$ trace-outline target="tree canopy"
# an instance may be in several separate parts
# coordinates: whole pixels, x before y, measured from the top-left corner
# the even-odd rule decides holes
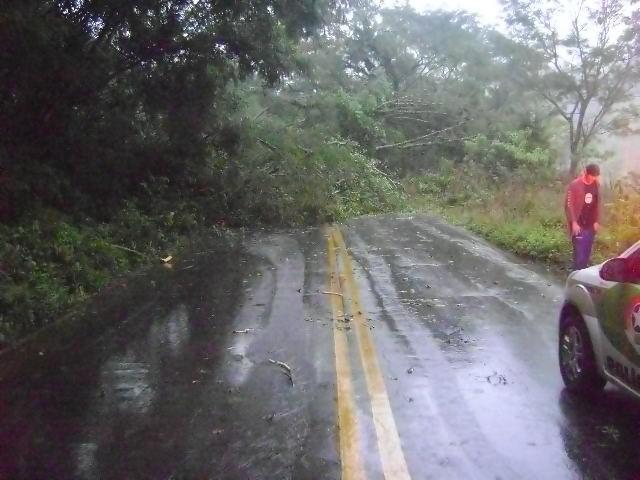
[[[551,105],[556,113],[566,122],[571,153],[570,172],[575,173],[584,150],[600,131],[619,131],[628,126],[628,119],[637,117],[636,106],[631,102],[633,89],[640,78],[639,47],[638,42],[640,31],[637,20],[640,12],[621,0],[573,0],[568,2],[528,0],[503,0],[514,40],[518,42],[508,53],[512,67],[524,87],[535,92]]]
[[[0,128],[0,164],[4,174],[21,181],[4,183],[11,191],[13,211],[36,201],[61,207],[85,201],[88,192],[92,209],[107,211],[115,200],[136,190],[148,176],[169,176],[177,181],[206,160],[212,148],[232,149],[235,135],[226,128],[224,120],[236,100],[228,94],[228,85],[258,73],[268,84],[275,84],[282,76],[298,67],[294,54],[297,41],[314,33],[318,27],[336,17],[349,2],[307,0],[217,1],[175,0],[26,0],[4,3],[0,15]]]

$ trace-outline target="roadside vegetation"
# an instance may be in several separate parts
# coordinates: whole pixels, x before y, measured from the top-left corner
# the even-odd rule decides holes
[[[504,179],[488,176],[477,168],[450,169],[409,179],[406,184],[409,205],[415,210],[437,213],[453,223],[463,226],[483,237],[492,243],[516,254],[534,260],[544,262],[555,269],[570,270],[572,262],[572,246],[568,235],[563,205],[567,180],[552,170],[548,173],[533,171]],[[598,263],[621,253],[640,239],[640,221],[637,214],[640,203],[640,179],[635,175],[629,175],[601,186],[603,197],[602,227],[597,237],[592,258],[592,263]]]
[[[449,165],[435,173],[412,177],[406,185],[410,196],[410,203],[416,210],[432,210],[482,236],[497,245],[520,255],[560,265],[566,264],[571,258],[571,247],[565,231],[563,204],[564,183],[556,177],[556,170],[552,166],[553,152],[539,147],[527,150],[527,144],[520,143],[527,137],[521,132],[509,136],[506,142],[496,142],[489,146],[483,139],[467,143],[467,151],[478,163],[473,160],[461,167]],[[508,165],[518,165],[517,169],[487,171],[481,160],[485,158],[500,158]]]
[[[563,167],[558,160],[568,137],[571,173],[593,156],[592,141],[600,131],[631,133],[630,89],[638,79],[637,38],[622,1],[608,0],[580,10],[572,23],[574,32],[562,40],[545,19],[557,16],[533,7],[535,2],[505,0],[512,31],[508,36],[478,24],[474,16],[461,12],[429,11],[421,14],[408,7],[383,9],[370,0],[257,0],[237,2],[196,2],[189,0],[25,0],[0,7],[0,88],[0,305],[0,341],[9,343],[45,325],[101,289],[115,277],[187,247],[197,237],[226,235],[234,227],[311,224],[410,208],[436,210],[516,253],[560,264],[566,263],[569,250],[562,219]],[[631,178],[608,188],[607,228],[599,238],[598,255],[609,255],[638,237],[638,225],[632,214],[639,197],[638,182]],[[595,18],[605,34],[586,39],[574,34]],[[548,49],[573,49],[581,54],[566,62]],[[558,105],[569,105],[570,115]]]

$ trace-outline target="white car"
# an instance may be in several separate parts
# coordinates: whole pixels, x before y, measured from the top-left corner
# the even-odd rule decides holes
[[[602,390],[608,380],[640,398],[640,241],[619,256],[599,265],[573,272],[567,279],[564,304],[559,319],[559,359],[561,375],[568,390],[575,393],[588,394]]]

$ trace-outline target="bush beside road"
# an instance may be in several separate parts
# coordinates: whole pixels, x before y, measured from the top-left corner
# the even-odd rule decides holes
[[[415,210],[436,212],[451,222],[463,226],[498,246],[519,255],[565,269],[570,268],[572,260],[572,248],[566,230],[563,206],[565,182],[557,177],[551,177],[532,183],[524,178],[512,179],[504,183],[464,168],[444,175],[438,174],[415,177],[406,183],[410,204]],[[640,220],[637,215],[640,202],[640,183],[636,177],[631,176],[601,187],[603,196],[602,229],[597,237],[592,258],[593,263],[599,263],[620,253],[640,239]]]

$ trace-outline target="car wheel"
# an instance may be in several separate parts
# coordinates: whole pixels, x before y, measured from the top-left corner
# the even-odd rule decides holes
[[[561,375],[568,391],[581,394],[590,394],[598,392],[604,388],[606,381],[599,373],[593,348],[586,325],[580,316],[574,312],[570,312],[561,322],[559,342],[559,359]]]

